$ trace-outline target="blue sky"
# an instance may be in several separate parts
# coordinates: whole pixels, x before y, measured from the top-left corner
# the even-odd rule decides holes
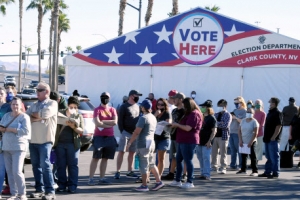
[[[191,8],[217,5],[221,8],[219,12],[221,14],[253,25],[257,25],[262,28],[276,32],[278,27],[280,34],[300,40],[300,12],[298,11],[300,7],[300,0],[294,0],[285,1],[281,0],[253,0],[249,1],[233,0],[179,0],[179,11],[184,12],[190,10]],[[67,33],[63,33],[60,50],[65,50],[65,46],[71,46],[74,50],[77,45],[87,48],[117,37],[119,14],[118,16],[119,4],[119,0],[64,0],[70,6],[65,12],[70,20],[71,30]],[[0,16],[0,55],[14,54],[18,54],[18,44],[11,41],[13,40],[18,42],[19,34],[18,0],[17,3],[7,6],[7,16]],[[23,27],[23,46],[31,46],[35,53],[37,47],[37,10],[25,11],[31,0],[24,0]],[[154,0],[153,12],[150,21],[150,25],[154,23],[168,18],[167,13],[171,11],[172,7],[172,0]],[[138,28],[138,12],[127,5],[125,12],[124,26],[123,33],[131,32]],[[42,28],[42,49],[47,49],[49,44],[49,28],[50,24],[49,20],[50,16],[48,12],[44,17]],[[142,0],[142,27],[146,26],[145,25],[144,19],[148,0]],[[0,57],[0,61],[18,61],[18,57]],[[29,57],[29,64],[35,64],[39,63],[37,57]],[[140,0],[127,0],[127,2],[138,7]],[[42,67],[47,67],[47,56],[42,63]]]

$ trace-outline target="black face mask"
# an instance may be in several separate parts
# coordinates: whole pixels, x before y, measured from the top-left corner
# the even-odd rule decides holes
[[[164,112],[165,109],[163,108],[159,110],[162,112]]]
[[[139,97],[134,97],[134,99],[133,99],[136,104],[139,100]]]
[[[103,97],[105,98],[101,98],[101,102],[104,106],[105,105],[109,103],[109,98]]]

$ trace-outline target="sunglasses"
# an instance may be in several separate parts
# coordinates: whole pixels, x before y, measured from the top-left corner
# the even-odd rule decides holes
[[[46,90],[47,89],[37,89],[36,88],[37,92],[42,92]]]
[[[166,106],[163,104],[159,103],[156,105],[161,106]]]
[[[77,107],[69,107],[69,109],[77,109]]]

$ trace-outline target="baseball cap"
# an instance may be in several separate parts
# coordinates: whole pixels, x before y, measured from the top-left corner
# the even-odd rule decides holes
[[[150,109],[152,106],[152,104],[150,100],[146,99],[139,105],[145,108],[146,109]]]
[[[294,97],[290,97],[289,100],[291,102],[295,102],[295,101]]]
[[[168,94],[168,96],[173,98],[178,92],[177,90],[171,90]]]
[[[199,105],[199,106],[212,107],[213,105],[212,106],[212,101],[210,100],[206,100],[204,103],[200,104]]]
[[[132,90],[130,91],[128,96],[134,95],[141,96],[143,95],[136,90]]]
[[[50,94],[50,99],[52,100],[56,100],[56,101],[60,98],[60,94],[56,91],[51,91]]]
[[[106,96],[110,98],[110,94],[107,92],[103,92],[100,97],[102,97]]]
[[[177,94],[172,97],[172,98],[185,99],[185,97],[186,97],[183,93],[179,92]]]
[[[128,96],[124,95],[126,96],[123,96],[123,101],[128,101]]]

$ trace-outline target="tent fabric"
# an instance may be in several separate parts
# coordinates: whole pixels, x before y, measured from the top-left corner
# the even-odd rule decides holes
[[[192,90],[197,91],[196,102],[201,103],[208,99],[213,100],[214,104],[221,98],[227,99],[229,104],[228,111],[233,109],[233,99],[237,96],[242,96],[247,100],[262,99],[265,104],[274,96],[282,100],[280,107],[286,105],[290,96],[300,99],[299,89],[300,83],[300,41],[251,25],[236,20],[201,8],[196,8],[147,27],[129,33],[106,42],[86,49],[65,58],[64,63],[66,67],[66,91],[69,93],[76,89],[81,93],[89,96],[95,105],[100,104],[99,95],[106,90],[112,95],[112,105],[116,106],[122,101],[122,97],[132,89],[138,90],[144,94],[142,99],[146,98],[149,92],[153,92],[156,98],[162,97],[167,98],[168,91],[175,89],[184,93],[189,97]]]

